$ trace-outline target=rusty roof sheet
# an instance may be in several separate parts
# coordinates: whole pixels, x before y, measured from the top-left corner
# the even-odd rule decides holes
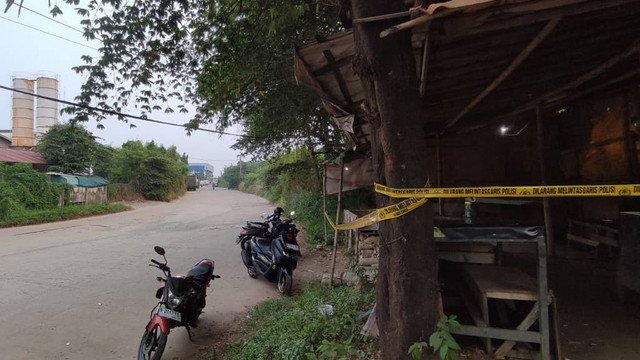
[[[0,162],[17,163],[45,164],[48,163],[42,158],[40,154],[32,150],[26,149],[0,148]]]

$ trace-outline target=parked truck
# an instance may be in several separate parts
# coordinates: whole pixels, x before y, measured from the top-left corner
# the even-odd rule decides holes
[[[194,191],[198,189],[199,185],[199,180],[195,174],[191,175],[188,175],[187,180],[187,191]]]

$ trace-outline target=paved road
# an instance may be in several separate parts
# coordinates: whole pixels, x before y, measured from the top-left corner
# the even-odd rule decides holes
[[[203,257],[215,260],[215,270],[222,278],[212,282],[201,324],[194,332],[196,345],[189,343],[186,332],[183,328],[175,329],[169,337],[166,359],[189,358],[216,332],[256,303],[276,295],[275,286],[262,280],[249,279],[242,264],[235,239],[244,220],[259,219],[259,214],[271,210],[267,201],[258,197],[228,190],[203,188],[171,203],[143,203],[130,212],[71,221],[0,230],[0,359],[133,359],[150,311],[155,304],[154,294],[159,284],[155,279],[160,270],[148,267],[148,260],[155,255],[153,245],[165,246],[169,263],[175,273],[184,273]]]

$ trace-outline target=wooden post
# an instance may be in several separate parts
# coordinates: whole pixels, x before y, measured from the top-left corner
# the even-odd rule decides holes
[[[540,350],[541,360],[550,360],[550,336],[549,321],[548,306],[549,304],[547,282],[547,251],[545,241],[538,239],[538,267],[537,271],[538,289],[538,303],[540,306],[539,316],[540,337],[541,335]]]
[[[322,191],[323,201],[323,214],[326,214],[327,210],[326,205],[326,185],[327,179],[326,168],[326,164],[324,164],[323,167]],[[326,216],[323,216],[324,224],[324,240],[323,245],[327,243],[328,231],[327,226],[327,221]]]
[[[631,99],[630,93],[624,93],[624,115],[622,129],[624,140],[624,147],[626,162],[627,160],[628,176],[630,181],[635,183],[639,177],[639,169],[637,148],[636,141],[630,131],[631,115],[630,103]]]
[[[439,130],[436,134],[436,158],[437,186],[442,188],[442,172],[443,170],[442,167],[441,149],[440,134]],[[438,211],[440,216],[444,215],[444,199],[440,198],[438,200]]]
[[[543,114],[543,106],[539,103],[535,107],[536,115],[538,148],[540,171],[542,185],[548,185],[548,170],[546,144],[544,132],[545,132]],[[547,197],[543,197],[543,202],[544,218],[547,250],[549,255],[551,256],[555,255],[553,224],[553,219],[550,206],[550,199]]]
[[[335,224],[338,225],[340,222],[341,202],[342,198],[343,178],[344,172],[344,160],[341,158],[340,165],[341,168],[340,173],[339,187],[338,196],[337,207]],[[330,283],[333,287],[333,282],[335,269],[337,250],[339,231],[336,229],[334,232],[334,238],[332,255],[332,259],[330,277]]]

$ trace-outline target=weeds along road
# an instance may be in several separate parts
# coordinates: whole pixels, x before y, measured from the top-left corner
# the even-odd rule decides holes
[[[186,273],[190,267],[205,257],[215,260],[215,273],[223,277],[212,282],[208,292],[207,305],[197,328],[193,329],[195,344],[190,344],[185,328],[172,329],[163,359],[190,358],[213,336],[250,307],[276,294],[276,287],[264,281],[249,278],[241,260],[235,238],[246,220],[259,220],[259,214],[273,210],[265,199],[235,191],[204,187],[171,203],[142,203],[134,210],[117,214],[62,222],[0,230],[0,359],[134,359],[144,328],[148,321],[150,312],[157,301],[154,296],[160,284],[155,280],[162,272],[148,266],[149,260],[156,255],[153,250],[154,244],[165,247],[169,264],[175,274]]]

